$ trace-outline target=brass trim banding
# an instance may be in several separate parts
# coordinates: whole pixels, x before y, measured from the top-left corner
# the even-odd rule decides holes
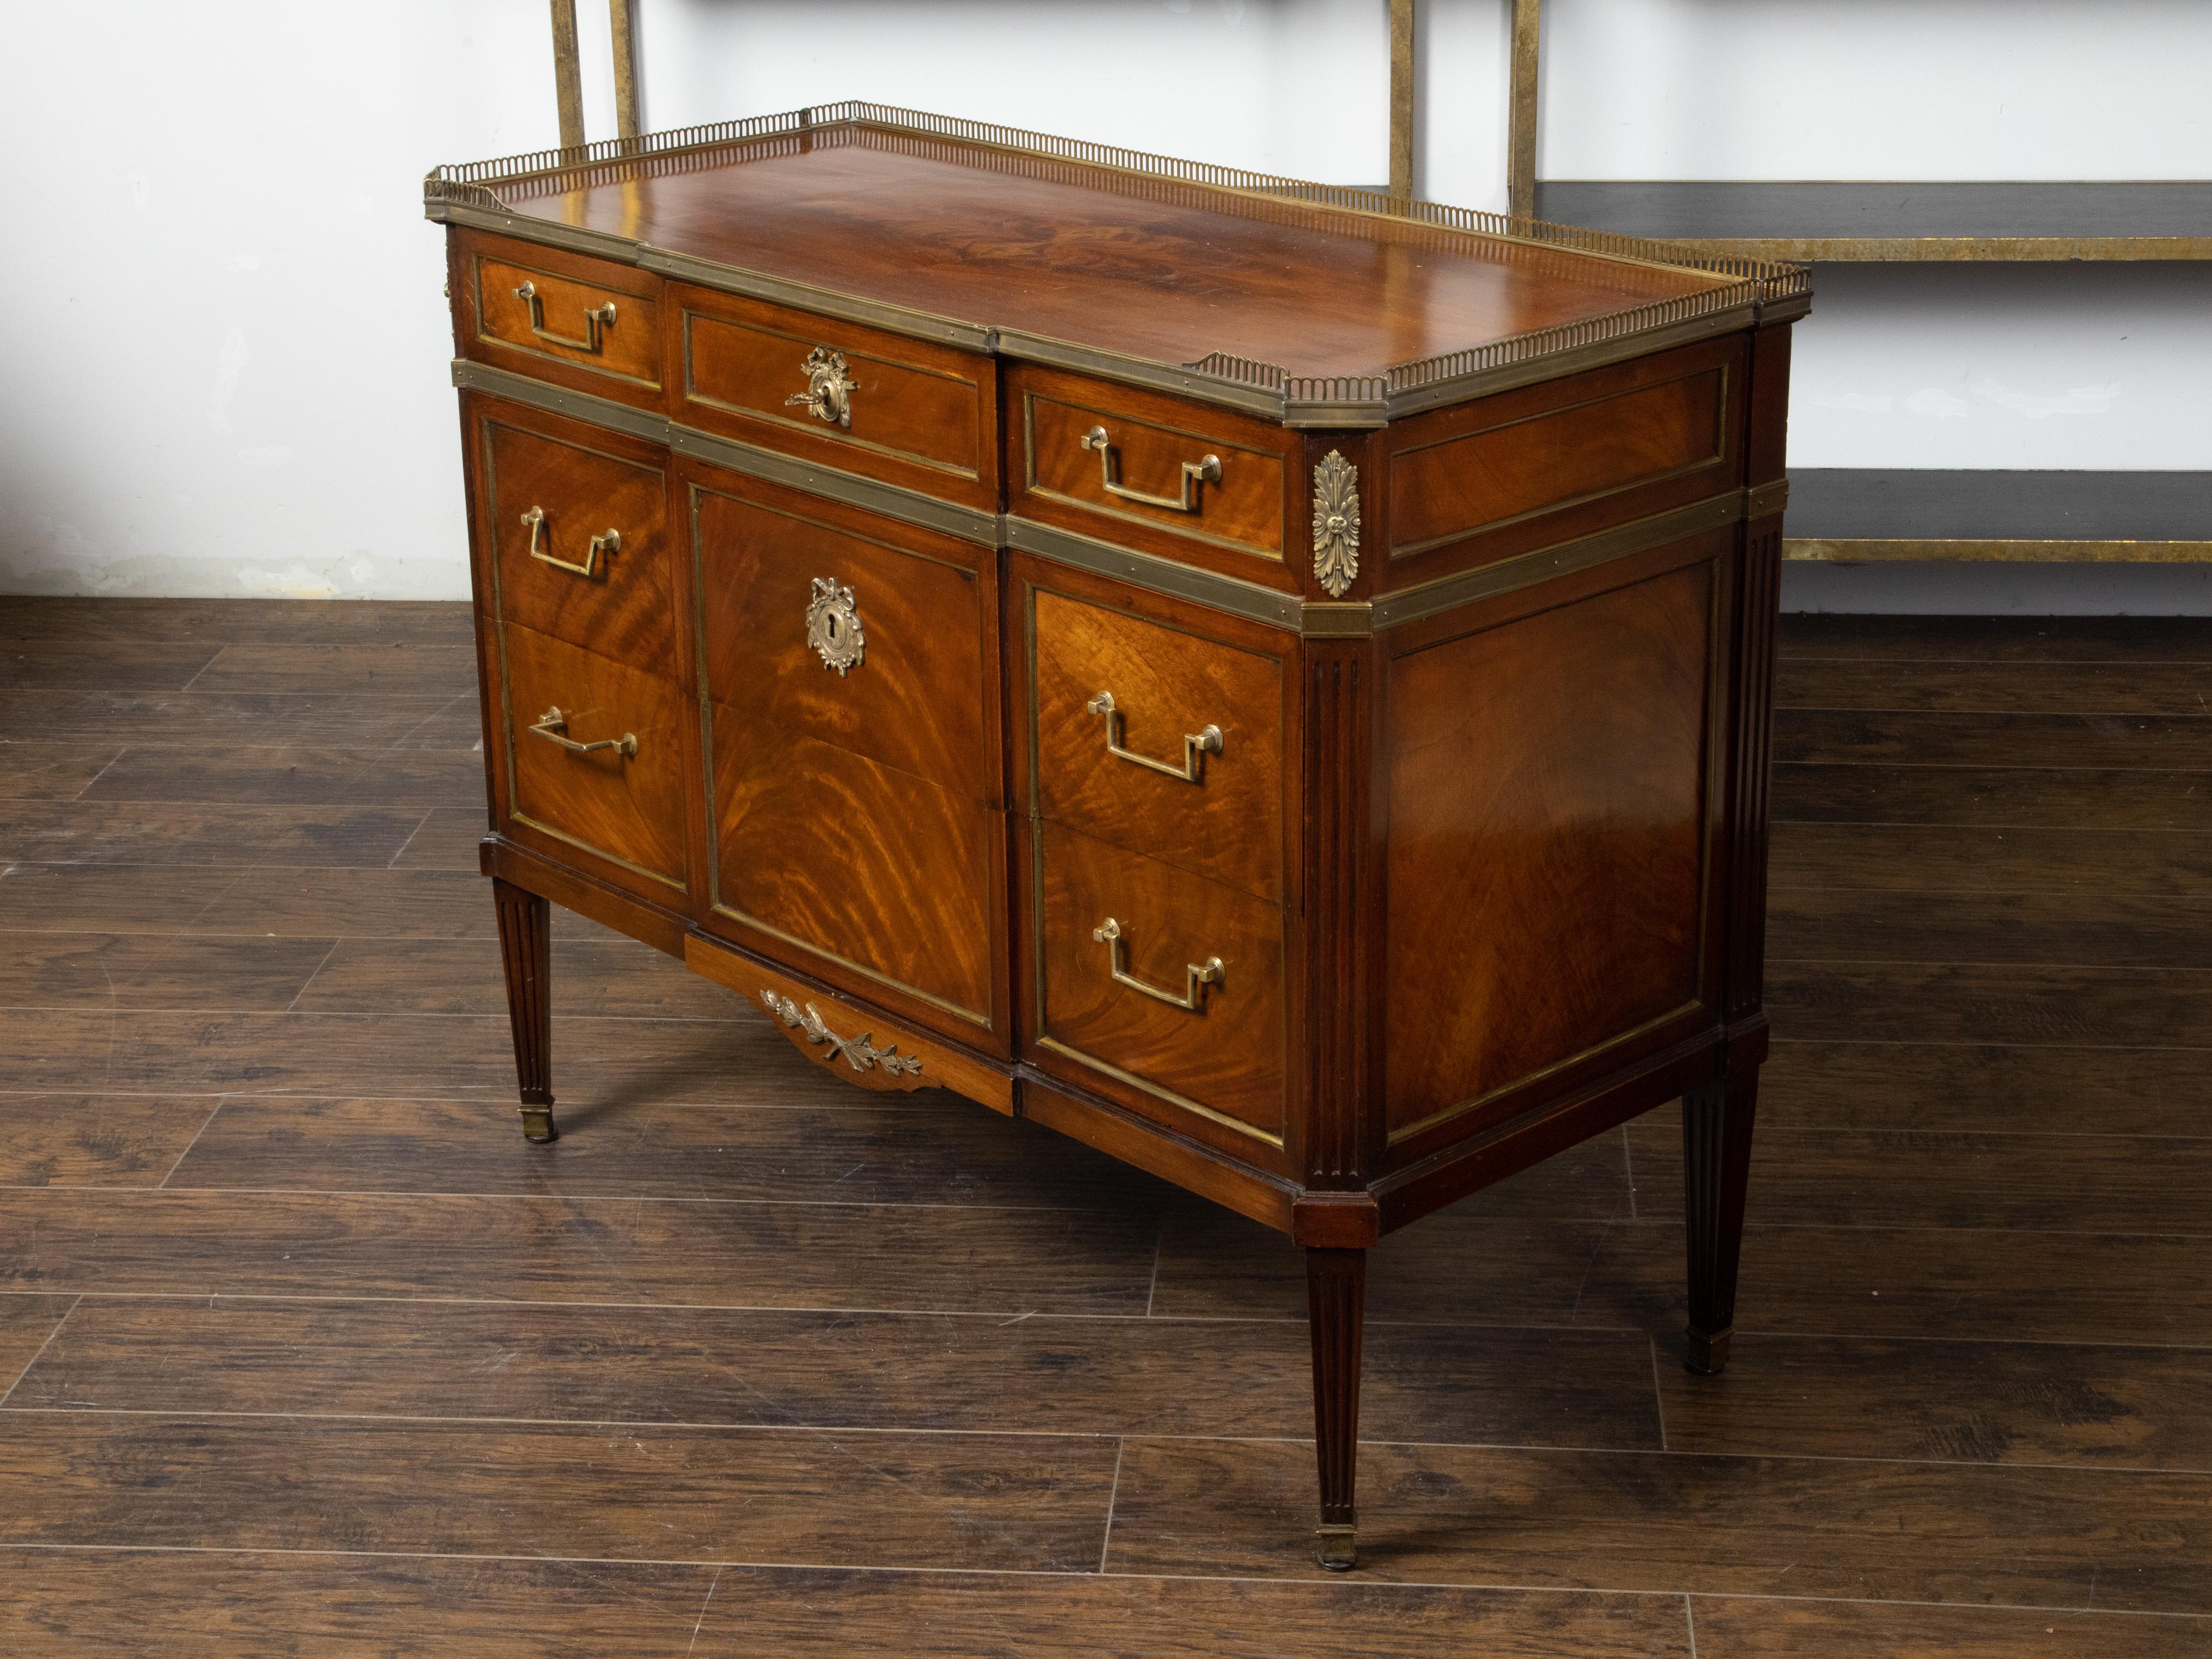
[[[678,424],[659,415],[467,360],[453,362],[454,386],[611,428],[723,468],[801,489],[988,547],[1007,547],[1313,638],[1355,638],[1710,529],[1779,512],[1788,492],[1785,480],[1728,490],[1707,499],[1538,551],[1446,576],[1364,604],[1316,601],[1007,514],[994,514]],[[2200,544],[2133,544],[2142,548]]]
[[[1685,246],[1139,152],[855,100],[843,104],[436,169],[424,181],[426,216],[586,252],[697,283],[969,349],[1082,370],[1273,418],[1293,428],[1368,428],[1407,414],[1759,323],[1804,305],[1810,270],[1801,264],[1710,255]],[[769,154],[867,140],[949,157],[956,144],[988,164],[1044,175],[1083,171],[1105,188],[1211,198],[1214,210],[1337,228],[1345,219],[1379,222],[1439,246],[1501,241],[1597,259],[1704,272],[1716,280],[1704,290],[1346,377],[1297,377],[1280,366],[1215,354],[1177,366],[927,313],[719,264],[519,212],[494,187],[538,197],[698,166],[744,148]]]

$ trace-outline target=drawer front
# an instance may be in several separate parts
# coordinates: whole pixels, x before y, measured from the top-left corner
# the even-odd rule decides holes
[[[673,684],[525,628],[510,624],[501,628],[510,816],[529,827],[609,860],[633,874],[682,892],[685,872],[683,722],[687,714],[684,697]]]
[[[1018,377],[1022,474],[1019,509],[1043,518],[1032,503],[1074,510],[1060,520],[1103,539],[1123,539],[1123,526],[1142,526],[1170,538],[1280,562],[1285,542],[1285,436],[1224,414],[1098,383],[1029,371]]]
[[[995,683],[988,551],[779,487],[700,469],[691,492],[706,694],[773,746],[801,736],[835,746],[967,799],[1000,804],[996,738],[986,700]]]
[[[1105,841],[1275,902],[1283,896],[1284,675],[1281,661],[1047,589],[1031,589],[1029,635],[1029,715],[1033,724],[1032,811]]]
[[[652,672],[679,678],[666,523],[666,475],[664,468],[614,451],[582,437],[569,442],[517,422],[519,412],[503,409],[478,415],[490,538],[496,550],[496,601],[501,619]]]
[[[993,552],[772,484],[685,462],[702,626],[700,684],[708,734],[712,925],[801,970],[830,979],[938,1030],[1004,1050],[1006,884],[999,722],[996,562]]]
[[[997,507],[995,373],[988,357],[710,290],[679,286],[672,294],[681,312],[680,421],[987,511]]]
[[[1383,434],[1390,586],[1409,585],[1583,535],[1711,496],[1741,480],[1741,339],[1710,341],[1415,416]]]
[[[649,274],[559,251],[471,237],[465,240],[463,273],[468,302],[464,316],[471,325],[468,355],[599,395],[653,407],[661,404],[660,283]]]
[[[1036,826],[1033,927],[1038,967],[1037,1042],[1048,1057],[1101,1073],[1172,1109],[1192,1109],[1261,1139],[1279,1143],[1285,1115],[1284,1018],[1285,977],[1281,912],[1250,896],[1046,822]]]
[[[927,1023],[973,1041],[992,1018],[994,869],[1004,856],[997,811],[916,777],[814,739],[764,728],[743,710],[717,702],[708,707],[714,906],[718,916],[771,936],[748,941],[805,970],[824,973],[824,962],[855,969],[874,986],[906,994],[938,1014]]]

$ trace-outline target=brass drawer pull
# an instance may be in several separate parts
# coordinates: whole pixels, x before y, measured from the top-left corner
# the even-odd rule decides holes
[[[612,749],[625,757],[636,756],[639,744],[634,733],[626,733],[621,738],[580,743],[566,735],[567,715],[556,706],[550,708],[528,728],[530,732],[557,744],[568,752],[580,755]]]
[[[786,404],[804,406],[822,421],[849,429],[851,423],[851,392],[857,389],[857,383],[847,377],[848,362],[842,354],[823,346],[813,347],[801,365],[808,377],[809,390],[787,396]]]
[[[621,534],[614,528],[589,538],[586,560],[579,563],[557,557],[548,547],[541,550],[539,543],[545,516],[543,508],[534,505],[521,515],[521,522],[531,530],[529,556],[555,568],[591,579],[596,574],[600,554],[619,552],[621,546]]]
[[[585,311],[586,334],[581,339],[553,332],[544,326],[544,301],[532,282],[526,281],[514,290],[515,296],[526,301],[532,334],[550,343],[596,355],[601,351],[603,342],[602,330],[615,324],[617,306],[612,301]]]
[[[1108,752],[1117,757],[1192,783],[1203,784],[1203,756],[1207,753],[1218,755],[1224,753],[1224,737],[1219,726],[1209,723],[1195,733],[1186,733],[1183,738],[1184,757],[1181,768],[1132,750],[1122,745],[1122,716],[1110,691],[1102,690],[1085,705],[1088,713],[1105,716]]]
[[[1186,983],[1183,994],[1179,996],[1140,981],[1127,971],[1126,945],[1117,921],[1109,916],[1093,932],[1094,940],[1108,944],[1112,981],[1186,1012],[1202,1012],[1206,986],[1219,986],[1224,982],[1224,964],[1219,957],[1209,957],[1204,964],[1186,964]]]
[[[1218,483],[1222,477],[1222,463],[1218,456],[1209,453],[1198,461],[1182,463],[1180,497],[1152,495],[1127,487],[1118,482],[1118,464],[1105,427],[1094,425],[1079,441],[1082,448],[1100,453],[1103,487],[1108,493],[1120,498],[1164,509],[1194,514],[1201,510],[1198,487],[1204,483]]]

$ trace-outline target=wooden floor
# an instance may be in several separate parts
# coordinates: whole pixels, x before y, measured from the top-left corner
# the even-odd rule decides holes
[[[1784,629],[1769,993],[1778,1039],[1762,1104],[1735,1363],[1719,1380],[1681,1370],[1679,1125],[1661,1112],[1389,1240],[1374,1269],[1362,1472],[1363,1571],[1326,1579],[1310,1562],[1311,1453],[1300,1263],[1286,1243],[1030,1126],[945,1097],[864,1095],[814,1071],[754,1013],[659,957],[565,915],[556,921],[557,1145],[519,1136],[489,889],[473,872],[483,782],[465,613],[449,607],[0,600],[0,1653],[252,1655],[1279,1655],[2173,1659],[2212,1647],[2212,625],[1808,619]]]

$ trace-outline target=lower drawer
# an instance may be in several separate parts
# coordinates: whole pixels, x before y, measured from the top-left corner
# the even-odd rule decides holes
[[[629,873],[682,891],[685,884],[683,696],[673,684],[511,623],[501,629],[509,815],[516,823],[606,859]]]
[[[1036,1029],[1046,1058],[1084,1066],[1176,1108],[1192,1109],[1270,1140],[1280,1140],[1285,1115],[1284,957],[1281,912],[1251,896],[1047,822],[1036,824],[1033,920],[1042,984]]]
[[[860,974],[862,993],[890,991],[914,1000],[915,1018],[972,1042],[994,1016],[993,916],[1005,886],[992,878],[1005,856],[1000,811],[926,779],[800,734],[776,732],[744,709],[717,702],[708,706],[714,916],[772,936],[746,942],[799,969],[839,979],[836,966]]]

